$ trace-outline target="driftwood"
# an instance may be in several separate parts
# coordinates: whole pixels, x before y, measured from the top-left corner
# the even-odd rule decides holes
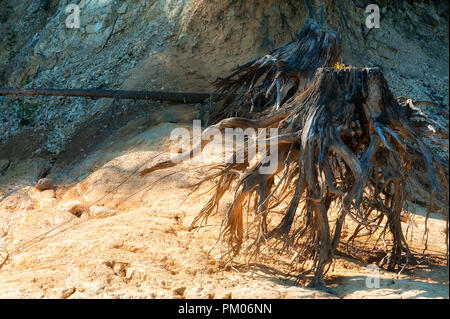
[[[253,60],[239,68],[228,77],[217,82],[221,94],[233,94],[238,98],[225,98],[224,103],[211,111],[214,127],[222,131],[228,127],[278,128],[278,139],[271,138],[269,142],[278,141],[278,168],[274,174],[261,174],[259,169],[268,158],[250,158],[247,153],[244,163],[217,164],[218,172],[206,177],[204,181],[216,180],[215,192],[192,223],[191,229],[214,213],[225,193],[234,193],[234,199],[228,210],[221,233],[222,238],[228,243],[231,258],[241,253],[243,245],[257,253],[263,244],[281,245],[296,251],[297,261],[306,265],[307,260],[313,261],[309,269],[315,274],[310,286],[326,289],[323,277],[341,241],[341,231],[344,223],[352,221],[356,226],[350,240],[365,230],[367,237],[377,233],[390,239],[385,256],[378,264],[392,270],[401,271],[414,259],[402,230],[400,213],[404,213],[406,187],[409,175],[425,176],[429,186],[422,185],[430,195],[429,211],[442,209],[436,204],[438,199],[448,207],[448,164],[431,153],[423,140],[432,138],[437,144],[448,138],[448,131],[438,127],[414,106],[411,100],[394,98],[379,68],[336,68],[319,66],[339,59],[340,50],[335,41],[324,41],[328,33],[331,40],[332,34],[323,31],[309,20],[297,41],[274,51],[274,55]],[[141,171],[141,176],[179,164],[167,160]],[[311,82],[302,79],[308,59],[319,69],[311,69],[306,79],[313,75]],[[284,202],[285,206],[280,220],[274,224],[275,207],[283,207]],[[301,45],[306,40],[312,51],[286,49]],[[193,149],[200,150],[208,144],[206,139]],[[184,159],[190,159],[194,153],[190,152]],[[254,221],[245,224],[246,216]],[[300,63],[278,61],[307,61]],[[227,117],[236,113],[241,117]],[[257,82],[257,77],[263,77],[262,82]]]
[[[141,91],[119,90],[87,89],[53,89],[37,88],[33,89],[17,88],[0,88],[0,95],[24,95],[57,96],[85,97],[90,98],[107,98],[122,99],[145,100],[150,100],[171,102],[178,103],[202,103],[212,98],[218,98],[218,94],[198,93],[168,92],[160,91]]]

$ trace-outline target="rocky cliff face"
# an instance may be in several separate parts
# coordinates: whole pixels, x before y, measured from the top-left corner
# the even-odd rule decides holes
[[[448,3],[439,1],[379,1],[381,19],[379,29],[368,29],[365,24],[366,16],[365,9],[370,1],[258,1],[207,1],[179,0],[159,1],[87,0],[77,1],[80,9],[80,29],[68,29],[65,22],[70,13],[65,12],[70,0],[45,0],[11,1],[1,0],[0,35],[0,86],[48,87],[53,88],[120,88],[158,90],[211,91],[211,82],[238,64],[263,54],[293,38],[308,17],[323,19],[324,25],[338,32],[344,41],[343,63],[358,66],[381,66],[392,90],[398,95],[435,101],[440,109],[425,109],[434,116],[439,116],[448,106]],[[6,146],[11,137],[27,135],[38,132],[32,147],[16,152],[22,156],[38,155],[54,157],[65,150],[86,121],[95,114],[110,110],[111,101],[79,99],[0,97],[0,145]],[[1,157],[5,158],[5,152],[0,151]],[[8,156],[14,156],[9,148]]]

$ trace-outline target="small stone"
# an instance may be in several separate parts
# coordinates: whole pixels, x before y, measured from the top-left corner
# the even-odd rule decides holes
[[[177,288],[173,290],[173,292],[175,295],[182,296],[184,295],[186,289],[187,288],[183,286],[178,288]]]
[[[94,218],[105,218],[113,216],[119,213],[117,210],[116,210],[101,206],[98,206],[94,205],[89,208],[89,217]]]
[[[35,186],[37,190],[42,191],[46,190],[51,189],[53,188],[55,184],[54,184],[53,180],[52,180],[48,178],[42,178],[37,182],[36,186]]]

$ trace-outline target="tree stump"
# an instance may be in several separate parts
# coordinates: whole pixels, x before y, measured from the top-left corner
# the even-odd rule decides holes
[[[264,243],[282,243],[295,251],[299,261],[313,260],[309,270],[315,274],[310,286],[326,289],[324,276],[339,244],[344,223],[351,220],[356,226],[350,239],[364,230],[370,235],[380,232],[390,234],[392,245],[380,263],[391,270],[402,270],[413,258],[401,227],[401,214],[404,209],[406,186],[410,173],[426,175],[430,186],[430,209],[435,208],[434,199],[439,198],[448,205],[448,197],[444,188],[448,188],[448,164],[433,155],[424,142],[427,137],[448,138],[448,133],[430,126],[431,122],[412,105],[396,99],[391,93],[380,69],[347,67],[340,69],[329,67],[312,68],[338,61],[340,50],[335,34],[323,31],[310,21],[305,27],[299,40],[274,51],[273,55],[253,60],[239,68],[228,77],[219,81],[219,87],[238,98],[228,98],[215,114],[215,119],[235,113],[246,116],[226,118],[211,126],[222,131],[229,127],[278,128],[278,137],[265,140],[267,144],[278,143],[278,166],[275,172],[263,175],[259,169],[265,164],[269,155],[263,156],[252,164],[254,158],[246,157],[244,163],[218,163],[219,172],[206,177],[204,181],[216,179],[214,194],[192,223],[191,229],[214,212],[226,192],[234,193],[234,199],[228,210],[221,233],[222,238],[229,244],[231,258],[239,254],[243,244],[257,252]],[[282,219],[276,224],[268,222],[275,208],[282,203],[286,204]],[[141,175],[178,164],[166,161],[142,171]],[[246,215],[254,219],[247,228],[243,223]],[[200,151],[207,144],[207,140],[196,147]],[[388,221],[380,231],[383,220]],[[184,158],[192,158],[193,151]]]

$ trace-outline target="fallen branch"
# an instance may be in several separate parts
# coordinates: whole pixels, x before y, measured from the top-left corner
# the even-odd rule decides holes
[[[158,91],[140,91],[118,90],[88,89],[54,89],[38,88],[34,89],[20,88],[0,88],[0,95],[15,95],[64,96],[96,98],[132,99],[135,100],[152,100],[179,103],[202,103],[211,98],[214,99],[218,97],[218,94],[200,93],[170,92]]]

